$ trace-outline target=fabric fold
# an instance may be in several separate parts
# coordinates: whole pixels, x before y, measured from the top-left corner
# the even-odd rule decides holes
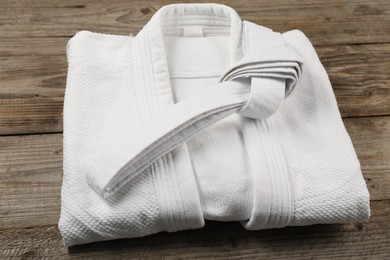
[[[164,231],[169,232],[204,227],[205,220],[238,221],[249,230],[328,223],[342,223],[364,221],[370,217],[369,195],[354,148],[342,121],[328,76],[308,38],[298,30],[282,33],[242,20],[231,7],[215,4],[177,4],[161,7],[136,36],[112,35],[82,31],[71,38],[67,46],[68,70],[64,106],[64,149],[63,180],[61,194],[61,214],[58,226],[66,246],[113,239],[139,237]]]
[[[243,59],[238,62],[228,73],[222,77],[220,84],[209,88],[180,102],[158,115],[156,117],[116,140],[95,159],[87,169],[86,176],[88,184],[102,197],[107,197],[113,194],[125,184],[148,167],[160,157],[190,138],[206,127],[236,112],[247,117],[258,119],[264,119],[274,114],[284,98],[285,93],[289,94],[300,77],[302,60],[290,47],[278,47],[274,49],[268,48],[246,53]],[[255,39],[259,41],[258,46],[261,46],[261,40]],[[283,44],[282,39],[279,45]]]

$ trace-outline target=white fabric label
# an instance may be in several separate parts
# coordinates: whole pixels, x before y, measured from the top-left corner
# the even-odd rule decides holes
[[[201,26],[186,26],[188,27],[183,27],[183,37],[204,37],[204,35],[203,30]]]

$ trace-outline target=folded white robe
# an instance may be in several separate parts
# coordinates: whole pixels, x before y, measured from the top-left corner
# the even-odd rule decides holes
[[[162,7],[136,36],[107,35],[83,31],[78,33],[68,42],[67,55],[69,64],[64,109],[64,171],[59,228],[66,246],[119,238],[143,236],[162,231],[173,231],[203,227],[205,219],[227,221],[241,221],[244,227],[251,230],[320,223],[339,223],[366,220],[370,215],[369,196],[352,143],[344,127],[328,77],[309,40],[298,30],[280,34],[249,22],[242,22],[236,12],[227,6],[212,4],[179,4]]]

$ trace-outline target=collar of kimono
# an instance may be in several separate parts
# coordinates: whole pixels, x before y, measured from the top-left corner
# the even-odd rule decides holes
[[[145,43],[145,53],[150,54],[152,68],[144,69],[143,73],[146,77],[155,78],[160,96],[164,101],[162,111],[154,115],[148,120],[138,127],[114,142],[102,152],[98,158],[89,167],[86,175],[88,184],[102,197],[108,197],[116,192],[126,183],[139,174],[159,158],[193,136],[203,128],[220,120],[234,113],[247,117],[261,120],[270,116],[276,111],[283,100],[293,89],[301,74],[302,58],[290,47],[286,46],[280,34],[266,28],[241,20],[234,10],[226,6],[207,4],[200,4],[192,5],[181,4],[166,6],[160,9],[134,39],[137,44]],[[219,23],[230,26],[231,56],[231,67],[220,77],[220,83],[206,88],[205,90],[177,103],[174,103],[169,77],[169,71],[165,49],[164,38],[165,33],[181,35],[183,25],[214,25]],[[204,29],[203,33],[207,35],[208,31]],[[198,33],[195,28],[192,33]]]

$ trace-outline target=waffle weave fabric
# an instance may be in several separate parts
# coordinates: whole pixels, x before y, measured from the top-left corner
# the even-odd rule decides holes
[[[59,227],[65,246],[122,238],[139,237],[163,231],[171,232],[204,227],[204,219],[224,221],[240,221],[247,230],[328,223],[344,223],[368,220],[370,214],[369,195],[353,145],[342,121],[328,76],[308,38],[300,31],[294,30],[282,34],[240,19],[237,13],[228,6],[214,4],[179,4],[162,7],[136,36],[112,35],[80,31],[70,40],[67,47],[68,69],[64,108],[64,166]],[[194,118],[200,121],[181,132],[175,128],[165,132],[163,125],[183,125],[180,118],[207,105],[213,108],[229,99],[240,105],[249,97],[255,105],[273,109],[272,114],[260,119],[243,116],[229,104],[224,110],[210,109],[214,114],[210,116],[203,110]],[[148,145],[143,154],[159,155],[134,175],[129,163],[122,165],[117,157],[139,165],[141,160],[149,161],[133,151],[145,141]],[[251,83],[257,90],[247,89],[249,80],[221,83],[221,78],[237,62],[238,76],[262,76]],[[159,154],[159,146],[146,141],[155,136],[167,153]],[[104,189],[113,183],[117,184],[108,197],[104,195]],[[256,59],[243,64],[243,59],[252,58],[253,50],[261,54]],[[288,79],[293,81],[291,91],[284,90]],[[269,99],[256,99],[263,89]],[[283,92],[282,100],[277,91],[281,85]],[[222,94],[213,100],[212,93]],[[146,128],[157,121],[155,128]],[[192,109],[180,111],[182,106]],[[110,169],[119,169],[111,174]],[[222,84],[230,89],[220,88]]]

